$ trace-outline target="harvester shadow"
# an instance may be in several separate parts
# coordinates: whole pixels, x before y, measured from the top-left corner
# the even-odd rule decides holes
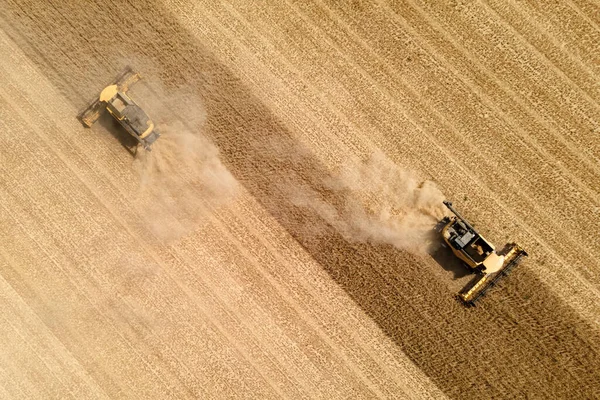
[[[442,231],[447,222],[445,221],[441,221],[432,229],[439,240],[440,245],[433,251],[429,253],[436,263],[445,270],[451,272],[454,280],[460,279],[471,274],[471,271],[466,267],[462,261],[455,257],[452,251],[444,241],[442,237]]]
[[[348,241],[310,208],[298,207],[282,187],[307,187],[322,195],[324,201],[335,206],[343,201],[341,194],[324,191],[322,183],[329,170],[307,150],[300,162],[288,154],[297,154],[301,146],[284,124],[225,66],[199,43],[197,38],[176,22],[178,18],[169,7],[146,2],[141,13],[131,2],[111,10],[114,14],[102,31],[86,23],[71,29],[68,24],[50,23],[51,18],[38,18],[36,25],[26,21],[22,24],[35,31],[33,37],[51,37],[63,51],[54,53],[45,51],[32,42],[28,56],[46,70],[59,76],[72,76],[71,82],[60,82],[71,86],[74,92],[93,83],[84,70],[86,64],[65,64],[62,54],[76,54],[77,50],[94,42],[96,52],[115,66],[107,76],[121,69],[123,53],[150,59],[163,71],[160,75],[171,87],[185,84],[194,88],[202,99],[207,112],[206,133],[220,149],[222,160],[237,179],[281,225],[405,354],[446,394],[454,398],[539,397],[539,393],[551,393],[558,397],[594,397],[591,391],[600,379],[600,371],[594,369],[600,335],[569,308],[531,272],[517,268],[508,285],[495,289],[495,296],[506,301],[490,299],[475,310],[465,310],[442,283],[427,275],[432,260],[413,256],[389,246],[378,246]],[[63,14],[76,21],[89,21],[86,8],[70,7],[67,2],[56,2],[46,13],[60,21]],[[148,27],[144,35],[129,35],[119,24],[127,20],[129,25]],[[126,141],[126,132],[114,128],[113,121],[106,127],[121,141]],[[118,51],[102,33],[109,32],[119,44]],[[277,141],[279,151],[267,150],[269,141]],[[103,65],[90,57],[90,65]],[[15,13],[14,18],[25,18],[21,14]],[[73,68],[83,69],[75,75]],[[82,102],[77,96],[71,101]],[[559,377],[553,372],[561,370]]]
[[[463,278],[468,275],[473,273],[465,266],[463,262],[458,259],[447,246],[444,242],[433,252],[431,254],[432,259],[443,269],[452,273],[452,278],[455,280]],[[441,237],[439,241],[442,241]]]
[[[102,112],[97,122],[100,126],[118,141],[120,145],[124,148],[135,158],[137,151],[139,142],[126,131],[107,111]]]

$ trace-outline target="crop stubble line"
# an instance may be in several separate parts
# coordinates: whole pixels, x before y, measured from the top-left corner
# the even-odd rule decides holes
[[[38,133],[38,135],[41,139],[45,141],[47,146],[51,149],[53,149],[53,151],[58,157],[62,159],[63,163],[68,166],[68,167],[80,180],[86,187],[90,193],[93,193],[94,197],[101,203],[102,203],[104,207],[111,216],[122,224],[124,223],[116,218],[116,217],[110,210],[95,193],[90,187],[79,175],[75,170],[69,163],[65,161],[63,157],[60,155],[61,153],[56,151],[52,146],[48,146],[48,142],[46,137]],[[129,231],[128,233],[132,236],[136,238],[138,242],[142,242],[136,235],[132,235]],[[158,265],[162,265],[157,259],[153,256],[154,260]],[[149,254],[149,253],[146,248],[146,253]],[[163,267],[163,270],[168,270]],[[186,321],[186,323],[190,323]]]
[[[19,219],[14,216],[6,206],[9,203],[5,200],[8,199],[0,193],[3,199],[1,203],[2,207],[8,215],[10,215],[16,225],[18,225],[20,229],[32,242],[36,244],[41,251],[51,262],[68,280],[75,290],[97,311],[99,315],[106,319],[106,317],[101,313],[96,305],[89,298],[81,288],[69,276],[62,268],[58,262],[46,251],[45,247],[40,244],[38,240],[34,238],[24,226],[20,223]],[[48,330],[53,333],[58,341],[62,343],[62,341],[56,335],[51,327],[47,326]],[[114,325],[108,320],[108,325],[116,331]],[[74,358],[79,361],[78,357],[73,354]],[[10,263],[12,258],[7,258]],[[98,384],[101,388],[101,385],[92,377]],[[65,347],[69,353],[68,347]],[[122,336],[121,339],[125,339]],[[117,332],[119,336],[121,335]]]
[[[535,235],[532,235],[531,232],[527,232],[531,235],[529,236],[535,237]],[[516,219],[514,215],[513,215],[513,219],[519,220],[517,217]],[[522,220],[521,223],[518,225],[523,225],[523,224]],[[437,147],[441,149],[441,147],[439,146]],[[478,185],[482,186],[484,185],[480,184]],[[555,257],[559,259],[561,258],[559,257]],[[531,204],[531,200],[529,200],[530,202]],[[415,124],[414,121],[413,124]],[[419,129],[418,126],[417,129]],[[423,132],[422,130],[421,132]],[[503,208],[505,208],[504,206]]]
[[[164,386],[168,390],[170,390],[169,386],[156,372],[144,358],[140,356],[141,353],[131,345],[130,341],[125,338],[116,327],[112,321],[100,309],[89,297],[83,289],[71,279],[69,278],[71,283],[96,311],[109,325],[114,333],[121,338],[124,344],[126,344],[129,348],[141,361],[145,363],[149,369]],[[16,217],[6,208],[5,201],[3,201],[2,206],[5,210],[21,228],[34,243],[51,259],[53,263],[65,276],[69,276],[61,265],[46,252],[39,242],[21,225]],[[52,218],[44,211],[42,207],[36,207],[38,212],[45,216],[46,225],[51,224],[53,227],[52,232],[61,232],[62,229],[54,223]],[[12,181],[17,182],[14,176],[6,169],[0,166],[0,168],[5,176],[9,177]],[[38,204],[25,190],[21,193],[29,200],[28,204]],[[18,200],[14,196],[9,194],[15,200],[14,204],[18,204]],[[77,203],[77,201],[74,197],[70,197],[72,202]],[[18,112],[13,107],[13,111],[16,115]]]
[[[9,398],[13,397],[6,387],[5,385],[9,378],[8,378],[3,374],[3,370],[0,366],[0,398],[11,399]],[[25,399],[26,398],[23,394],[21,398]],[[15,386],[13,381],[13,387]]]
[[[583,58],[584,53],[587,53],[586,45],[594,44],[594,40],[589,40],[587,36],[597,37],[600,33],[593,22],[579,11],[572,3],[565,1],[556,4],[563,9],[558,9],[555,3],[554,8],[548,7],[541,3],[533,4],[531,1],[523,2],[511,0],[510,4],[513,8],[521,11],[521,15],[527,16],[537,27],[545,32],[550,36],[554,38],[555,44],[561,51],[566,51],[570,53],[572,57],[577,58],[590,69],[592,67],[597,69],[600,65],[595,65],[593,61],[594,53],[591,54],[591,60]],[[563,20],[562,15],[565,8],[571,10],[571,15],[576,16],[576,21],[569,21],[568,17]],[[560,15],[559,22],[554,18]],[[576,51],[569,52],[570,47]],[[557,42],[562,39],[562,42]]]
[[[494,7],[490,5],[487,0],[479,0],[480,4],[489,10],[490,14],[503,23],[509,30],[513,31],[518,38],[531,50],[532,49],[554,69],[571,83],[573,88],[577,88],[584,96],[588,100],[589,104],[596,108],[600,108],[599,102],[579,84],[575,82],[563,68],[559,66],[547,55],[530,40],[525,37],[525,35]],[[518,11],[519,17],[531,23],[537,31],[545,35],[557,49],[558,47],[555,38],[546,31],[540,28],[540,25],[535,22],[531,22],[531,18],[526,14],[524,15]],[[567,55],[571,62],[577,63],[587,76],[588,80],[593,80],[595,73],[589,70],[589,68],[578,59],[577,59],[568,51],[562,50],[562,53]]]
[[[56,341],[52,344],[63,353],[66,353],[68,360],[70,360],[70,365],[66,360],[65,362],[69,367],[78,369],[83,378],[79,374],[78,377],[83,382],[84,378],[90,381],[93,385],[93,390],[98,391],[104,394],[104,397],[108,398],[109,396],[92,376],[87,371],[84,367],[64,344],[61,340],[54,335],[37,313],[19,293],[17,289],[3,276],[0,276],[5,285],[9,287],[11,292],[18,298],[23,307],[25,307],[31,315],[31,319],[32,319],[41,324],[43,332],[50,337],[50,340]],[[16,270],[15,269],[4,249],[0,247],[0,265],[4,266],[8,265],[10,269]],[[6,211],[5,207],[2,208]]]
[[[21,395],[20,398],[23,399],[29,399],[33,396],[29,393],[25,393],[22,385],[15,381],[15,378],[10,375],[3,366],[4,363],[0,362],[0,386],[3,390],[9,394],[9,395],[4,398],[10,399],[13,392],[10,392],[7,386],[10,382],[10,388],[16,388]]]
[[[1,277],[2,283],[17,299],[13,300],[19,304],[14,305],[15,310],[19,311],[22,307],[26,308],[29,315],[28,317],[21,317],[19,325],[22,329],[12,324],[8,318],[4,317],[6,322],[14,330],[30,349],[63,387],[74,398],[79,398],[77,392],[81,396],[81,387],[85,384],[91,385],[88,388],[90,392],[94,392],[98,397],[102,396],[108,399],[108,395],[88,373],[61,341],[56,338],[39,317],[39,316],[27,303],[19,294],[17,290],[5,279]],[[43,334],[48,337],[52,347],[51,352],[53,353],[58,350],[67,354],[67,360],[56,360],[60,367],[70,369],[77,368],[79,373],[73,378],[78,382],[77,387],[69,385],[59,378],[49,364],[31,344],[31,341],[26,339],[21,332],[40,333],[39,328],[31,330],[31,323],[34,321],[40,323],[42,327]],[[0,264],[9,265],[11,264],[8,259],[2,248],[0,248]],[[37,349],[44,349],[44,344],[38,344]],[[53,357],[50,353],[45,357]]]
[[[503,120],[514,129],[508,131],[509,136],[516,136],[536,148],[540,154],[547,155],[545,162],[552,163],[560,170],[572,178],[579,187],[598,203],[600,198],[599,192],[592,189],[589,185],[582,182],[580,178],[571,171],[561,162],[556,162],[557,155],[548,156],[548,150],[527,132],[524,127],[506,112],[496,105],[492,99],[487,95],[482,87],[468,78],[465,74],[460,74],[446,58],[439,51],[435,51],[415,29],[408,23],[406,14],[400,15],[381,0],[381,4],[399,21],[403,28],[411,33],[411,37],[417,37],[422,44],[421,48],[429,54],[431,58],[440,62],[459,80],[477,94],[486,106],[494,110],[496,115],[501,115]],[[526,110],[530,117],[535,119],[537,123],[545,127],[551,135],[568,148],[573,156],[585,163],[591,168],[595,170],[596,175],[600,176],[600,168],[588,158],[581,158],[581,151],[574,148],[572,144],[560,134],[555,134],[550,122],[544,120],[530,107],[511,89],[501,84],[501,81],[496,78],[492,72],[476,60],[468,55],[465,49],[450,36],[445,34],[446,39],[472,64],[478,66],[479,70],[491,80],[513,100]],[[430,26],[439,32],[445,32],[441,27],[430,20]],[[421,11],[416,5],[417,12]],[[520,132],[519,136],[514,132]]]
[[[484,65],[488,59],[496,63],[488,67],[497,71],[496,76],[503,76],[504,83],[512,85],[517,92],[535,106],[543,113],[545,118],[552,120],[560,120],[560,125],[572,128],[568,133],[572,136],[577,133],[576,127],[580,128],[583,120],[593,125],[597,118],[581,113],[580,109],[570,109],[571,113],[579,116],[575,122],[571,115],[565,116],[565,106],[576,102],[572,102],[572,88],[562,85],[562,89],[554,87],[561,84],[561,79],[552,80],[533,66],[541,67],[542,63],[527,50],[523,44],[513,43],[518,46],[506,47],[504,52],[498,52],[497,47],[507,41],[515,41],[512,37],[508,36],[504,29],[497,30],[497,38],[481,32],[483,28],[491,29],[491,27],[482,26],[480,21],[482,17],[475,15],[476,8],[472,13],[457,13],[453,10],[446,9],[440,12],[425,3],[418,8],[425,14],[425,20],[443,28],[448,38],[454,36],[468,43],[464,36],[467,30],[471,33],[470,37],[477,39],[478,48],[472,43],[474,50],[470,52],[475,56],[479,56],[479,61]],[[543,99],[531,99],[532,91],[523,91],[529,87],[537,87],[537,96],[546,95]],[[589,146],[589,141],[586,135],[581,140],[582,147]],[[497,61],[493,56],[503,56],[507,51],[511,51],[508,57]],[[524,65],[518,61],[523,58],[531,61],[532,65]],[[486,52],[491,55],[486,58],[481,58],[480,53]],[[460,23],[467,26],[460,29],[455,26]],[[495,19],[488,17],[488,20],[498,24]],[[447,15],[454,15],[453,19],[449,20]],[[592,154],[593,159],[598,159],[598,155]],[[413,5],[416,0],[411,0]],[[502,36],[503,40],[497,41]],[[424,11],[425,7],[429,11]],[[594,115],[598,115],[597,110]],[[447,34],[451,31],[452,35]]]
[[[30,351],[30,352],[34,353],[37,358],[44,366],[48,373],[54,377],[56,381],[58,381],[62,387],[64,389],[73,397],[71,398],[76,398],[70,386],[65,384],[65,383],[53,370],[44,359],[40,356],[39,352],[34,349],[31,345],[29,340],[24,337],[22,332],[13,325],[3,312],[2,318],[6,324],[8,324],[12,330],[16,333],[21,340]],[[0,256],[1,254],[2,250],[0,250]]]
[[[591,25],[599,32],[600,32],[600,22],[597,22],[591,19],[581,8],[581,7],[572,0],[567,0],[565,3],[570,5],[572,9],[576,11],[578,15],[579,15],[584,19]]]

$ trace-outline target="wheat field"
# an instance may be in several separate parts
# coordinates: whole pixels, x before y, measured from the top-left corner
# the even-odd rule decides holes
[[[599,398],[600,392],[600,5],[592,0],[495,0],[428,2],[420,0],[266,1],[244,0],[66,1],[0,0],[0,305],[0,399],[176,398],[328,398]],[[494,244],[518,241],[531,255],[474,308],[465,308],[453,298],[465,281],[431,229],[443,213],[442,199],[449,199]],[[130,140],[107,115],[89,130],[75,118],[127,64],[144,76],[130,93],[154,119],[162,135],[150,153],[126,151]]]

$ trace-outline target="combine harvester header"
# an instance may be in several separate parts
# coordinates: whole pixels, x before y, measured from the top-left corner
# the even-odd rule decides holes
[[[508,274],[518,263],[522,257],[528,256],[527,252],[520,246],[515,243],[508,243],[502,253],[497,253],[493,245],[475,230],[472,225],[457,212],[449,201],[444,201],[445,206],[455,215],[451,217],[446,217],[441,221],[443,238],[453,252],[476,276],[458,295],[459,299],[466,305],[473,306],[478,299],[485,294],[487,290],[495,285],[499,279]]]

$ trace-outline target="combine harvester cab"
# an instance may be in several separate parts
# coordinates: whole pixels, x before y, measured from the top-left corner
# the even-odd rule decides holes
[[[459,292],[458,297],[465,305],[474,306],[476,301],[482,296],[504,276],[508,274],[521,259],[528,255],[524,249],[515,243],[508,243],[500,254],[496,252],[494,246],[475,230],[453,207],[450,201],[443,202],[454,215],[453,217],[445,217],[441,222],[443,226],[442,233],[444,240],[454,253],[476,276]]]
[[[78,118],[86,127],[91,127],[99,118],[102,112],[106,110],[119,122],[121,126],[143,146],[146,150],[151,151],[151,145],[161,136],[156,130],[153,122],[149,117],[127,94],[129,87],[141,79],[139,74],[128,67],[115,79],[113,83],[105,87],[97,98],[80,114]]]

